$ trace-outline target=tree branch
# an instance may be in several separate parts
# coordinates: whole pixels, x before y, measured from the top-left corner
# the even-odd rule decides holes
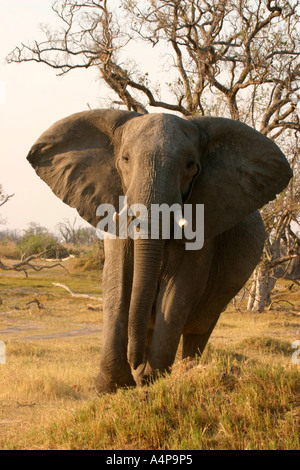
[[[4,205],[4,204],[8,202],[8,200],[14,196],[14,194],[11,195],[3,196],[4,199],[1,201],[0,202],[0,207]],[[1,199],[1,194],[0,197]]]
[[[40,259],[41,257],[47,253],[47,251],[41,252],[43,253],[33,255],[21,260],[21,261],[10,266],[5,265],[0,258],[0,269],[4,270],[5,271],[15,271],[19,272],[23,271],[26,277],[28,277],[28,273],[27,271],[31,269],[37,272],[38,272],[44,269],[52,269],[56,267],[61,267],[69,274],[70,274],[68,270],[60,263],[57,263],[53,265],[47,266],[49,265],[42,266],[36,265],[31,263],[32,260]]]

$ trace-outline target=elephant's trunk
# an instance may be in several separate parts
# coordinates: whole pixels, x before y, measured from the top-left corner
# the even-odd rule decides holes
[[[133,202],[138,202],[143,204],[147,207],[148,213],[148,239],[139,238],[134,241],[134,269],[131,300],[129,312],[128,341],[128,360],[131,366],[134,370],[145,361],[144,355],[148,329],[151,315],[157,291],[164,246],[164,241],[160,234],[158,239],[150,239],[151,229],[151,209],[153,204],[161,204],[165,203],[171,205],[176,202],[180,204],[181,198],[180,192],[175,183],[170,186],[170,181],[173,181],[172,167],[160,168],[160,172],[156,171],[154,163],[152,168],[145,168],[142,175],[138,188],[131,187],[128,191],[128,196],[129,206]],[[181,228],[186,222],[182,215],[181,210],[174,217]]]
[[[144,362],[144,352],[148,328],[155,296],[157,289],[158,279],[161,263],[164,240],[147,240],[139,239],[134,241],[134,273],[131,300],[129,314],[129,324],[128,335],[129,339],[128,350],[128,360],[131,366],[135,369]]]

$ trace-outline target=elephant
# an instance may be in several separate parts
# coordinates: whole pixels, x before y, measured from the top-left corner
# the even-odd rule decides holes
[[[99,222],[97,207],[102,204],[109,204],[118,209],[119,196],[126,196],[128,205],[141,204],[150,210],[153,204],[177,205],[181,208],[188,204],[194,209],[197,205],[204,205],[203,247],[196,250],[186,250],[185,238],[175,239],[173,231],[168,239],[159,236],[155,238],[107,237],[104,241],[105,260],[103,271],[103,342],[100,360],[100,371],[94,382],[99,393],[115,392],[119,388],[143,385],[153,381],[159,375],[169,371],[175,359],[179,344],[182,338],[182,358],[191,358],[201,355],[222,312],[248,280],[261,257],[265,239],[265,228],[258,209],[273,199],[288,185],[292,172],[286,157],[272,140],[242,122],[222,117],[202,116],[180,116],[169,113],[156,113],[142,114],[132,111],[112,109],[95,109],[72,114],[51,126],[32,147],[27,158],[39,176],[63,202],[76,209],[82,218],[95,227]]]

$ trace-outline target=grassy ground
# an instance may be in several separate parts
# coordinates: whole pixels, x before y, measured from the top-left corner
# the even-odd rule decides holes
[[[79,271],[72,259],[67,266],[70,271],[69,276],[60,268],[33,274],[27,279],[21,274],[0,272],[0,339],[6,343],[6,365],[0,365],[0,449],[231,449],[299,449],[300,421],[300,364],[293,364],[291,342],[300,339],[300,292],[298,288],[290,293],[282,282],[274,297],[276,309],[255,315],[246,312],[243,304],[239,313],[230,305],[223,314],[211,338],[208,349],[200,360],[191,364],[177,361],[170,375],[162,378],[149,387],[118,391],[115,395],[97,397],[94,387],[94,378],[97,373],[102,337],[102,313],[100,301],[73,298],[63,289],[53,286],[53,281],[66,284],[77,292],[101,296],[101,280],[99,274]],[[27,304],[36,299],[43,305],[41,309],[36,302]]]

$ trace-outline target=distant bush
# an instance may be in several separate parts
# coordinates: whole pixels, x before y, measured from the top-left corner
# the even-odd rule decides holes
[[[31,227],[26,230],[24,234],[18,243],[18,250],[19,256],[29,256],[35,254],[39,254],[45,252],[45,257],[50,258],[60,258],[68,256],[68,252],[64,246],[60,243],[54,235],[48,232],[41,227]]]
[[[95,239],[93,243],[89,249],[81,252],[79,258],[76,259],[75,263],[75,267],[80,269],[85,272],[87,271],[98,270],[103,268],[104,260],[104,253],[103,242],[97,239]]]
[[[6,243],[6,244],[12,241],[15,242],[19,241],[21,237],[21,234],[19,230],[11,229],[5,229],[0,231],[0,243]]]

